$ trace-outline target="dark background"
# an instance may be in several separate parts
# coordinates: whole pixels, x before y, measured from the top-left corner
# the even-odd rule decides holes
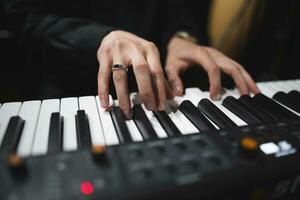
[[[265,81],[283,79],[300,79],[300,74],[299,55],[300,50],[299,23],[300,19],[299,0],[287,0],[283,1],[277,0],[263,0],[264,2],[262,22],[259,25],[253,24],[254,29],[249,36],[246,47],[239,57],[233,58],[246,67],[256,81]],[[0,98],[0,103],[11,101],[22,101],[30,99],[39,99],[39,96],[30,91],[38,88],[41,81],[40,71],[38,66],[27,66],[25,54],[19,46],[15,36],[14,32],[10,30],[3,14],[3,9],[0,3]],[[199,74],[202,78],[201,89],[208,89],[206,73],[200,70],[192,70],[182,75],[185,80],[186,86],[191,86],[196,84],[199,79]],[[230,79],[225,77],[224,84],[228,87],[232,86]],[[194,7],[195,17],[200,18],[197,14],[201,8]],[[205,19],[201,18],[198,23],[205,27]],[[88,95],[86,91],[82,91],[81,95]],[[201,14],[207,9],[202,8]],[[89,93],[89,95],[95,95],[96,91],[93,94]],[[256,23],[255,18],[252,23]],[[258,7],[257,9],[263,9]],[[68,97],[70,94],[66,94]]]

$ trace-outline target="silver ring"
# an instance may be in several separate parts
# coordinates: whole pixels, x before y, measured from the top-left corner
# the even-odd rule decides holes
[[[122,64],[114,64],[112,67],[112,71],[114,72],[115,71],[122,70],[126,70],[127,73],[128,69],[128,66],[126,66]]]

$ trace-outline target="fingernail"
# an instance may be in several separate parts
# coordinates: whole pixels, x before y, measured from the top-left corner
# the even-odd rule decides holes
[[[215,101],[219,100],[223,97],[218,93],[215,95],[211,96],[211,99]]]
[[[181,87],[177,86],[175,87],[175,91],[177,95],[180,94],[180,88]]]
[[[102,99],[100,99],[101,105],[103,108],[107,108],[108,106],[108,101],[105,99],[100,98]]]
[[[124,111],[124,116],[125,114],[126,119],[131,119],[132,117],[132,111],[130,110],[126,110],[128,111]]]

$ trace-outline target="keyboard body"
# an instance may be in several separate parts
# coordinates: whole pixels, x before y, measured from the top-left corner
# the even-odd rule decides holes
[[[155,123],[160,122],[159,115],[153,115],[157,121],[152,119],[146,114],[157,136],[148,138],[144,134],[137,121],[133,121],[142,136],[133,135],[132,129],[128,128],[133,141],[126,142],[126,137],[113,132],[118,140],[105,136],[106,132],[111,133],[106,124],[112,123],[114,127],[119,127],[116,120],[106,121],[105,126],[102,120],[109,119],[101,116],[102,111],[97,108],[103,131],[104,143],[98,138],[93,136],[93,131],[97,130],[91,109],[83,103],[86,99],[80,102],[80,97],[78,109],[85,110],[88,117],[88,127],[90,135],[90,146],[85,146],[80,143],[80,134],[73,133],[77,139],[77,147],[72,150],[72,143],[62,142],[61,151],[49,151],[51,137],[47,136],[48,140],[37,140],[39,127],[43,125],[43,120],[39,119],[43,114],[43,102],[39,107],[37,119],[33,120],[26,115],[24,103],[19,105],[15,103],[13,107],[19,106],[16,112],[10,107],[11,114],[5,114],[6,118],[18,115],[28,120],[22,126],[22,133],[18,141],[18,145],[8,153],[4,147],[8,143],[14,144],[7,135],[9,127],[17,132],[18,119],[13,123],[4,120],[3,108],[8,110],[4,103],[0,109],[0,124],[3,128],[5,121],[6,125],[2,138],[2,142],[0,150],[0,199],[8,200],[13,199],[19,200],[48,199],[124,199],[218,199],[299,199],[300,187],[300,121],[298,112],[280,103],[282,107],[288,110],[296,116],[289,119],[276,120],[265,123],[242,123],[231,117],[238,126],[221,128],[218,121],[208,120],[214,125],[208,130],[203,130],[197,126],[189,112],[182,108],[182,112],[199,130],[185,127],[191,131],[185,134],[179,124],[175,124],[175,118],[178,123],[187,119],[178,120],[182,116],[175,112],[176,119],[170,112],[170,117],[182,135],[170,135],[164,125],[161,125],[167,134],[158,133],[159,129]],[[280,82],[281,87],[276,90],[267,83],[259,84],[260,90],[270,98],[287,86],[288,90],[297,90],[300,81],[295,80],[286,85]],[[193,104],[209,94],[201,93],[203,97],[196,96],[195,90],[187,90],[186,95],[191,95],[177,101],[182,104],[188,98]],[[75,124],[80,117],[80,113],[73,112],[74,132],[85,129],[82,123]],[[71,124],[65,111],[63,125],[64,134],[73,131],[65,130]],[[27,141],[22,135],[30,136],[33,131],[30,147],[19,147]],[[50,112],[62,112],[63,99],[59,107],[55,108]],[[50,114],[48,117],[48,125],[45,132],[51,132]],[[12,155],[20,155],[21,161],[10,160]],[[28,128],[31,121],[35,121],[33,130]],[[223,107],[222,111],[228,116],[232,114]],[[234,96],[236,91],[228,91],[229,96]],[[94,147],[105,146],[104,150],[100,148],[99,152]],[[133,125],[126,122],[127,127]],[[40,147],[45,143],[47,147]],[[113,114],[107,115],[113,118]],[[34,109],[30,110],[35,113]]]

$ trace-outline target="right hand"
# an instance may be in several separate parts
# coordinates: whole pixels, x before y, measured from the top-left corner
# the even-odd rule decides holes
[[[159,52],[155,44],[139,37],[131,33],[119,30],[111,32],[106,36],[103,39],[97,52],[97,56],[99,64],[98,81],[98,93],[102,108],[109,108],[109,83],[112,70],[111,69],[114,64],[121,64],[127,66],[132,65],[135,77],[136,77],[139,94],[145,106],[149,110],[164,110],[165,106],[166,97],[172,95],[172,92],[165,79],[161,65]],[[132,114],[127,83],[127,72],[124,70],[117,70],[113,72],[113,79],[120,107],[127,118],[131,118]]]

